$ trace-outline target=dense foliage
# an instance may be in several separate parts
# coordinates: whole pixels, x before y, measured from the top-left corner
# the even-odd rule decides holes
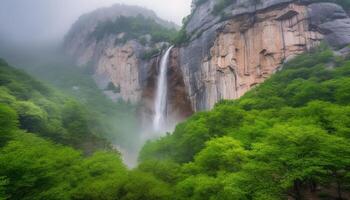
[[[350,61],[335,57],[329,49],[323,47],[319,50],[302,55],[285,65],[283,69],[260,86],[247,93],[243,98],[235,101],[224,101],[218,104],[212,111],[197,113],[187,121],[177,126],[174,133],[156,141],[147,143],[140,156],[142,162],[139,168],[153,173],[157,177],[173,185],[177,199],[196,199],[200,200],[211,199],[285,199],[289,198],[300,199],[312,196],[327,199],[342,199],[345,195],[349,195],[350,185],[350,95]]]
[[[138,168],[130,171],[123,165],[118,153],[111,150],[99,151],[103,146],[90,143],[100,142],[106,144],[98,135],[102,128],[94,115],[87,115],[92,111],[83,104],[61,94],[1,61],[0,86],[0,200],[35,199],[56,200],[60,199],[86,200],[145,200],[190,199],[199,200],[264,199],[268,200],[293,198],[298,199],[317,197],[321,199],[341,199],[349,195],[350,185],[350,135],[350,60],[335,57],[330,49],[323,47],[317,50],[300,56],[285,65],[282,70],[238,100],[220,102],[212,111],[197,113],[187,121],[177,126],[174,133],[155,141],[147,143],[140,156],[140,164]],[[78,149],[90,149],[89,156],[80,152]]]
[[[16,112],[7,106],[0,104],[0,123],[7,125],[0,128],[1,142],[7,141],[5,145],[1,145],[0,152],[0,199],[19,199],[23,200],[28,199],[63,200],[67,199],[82,200],[91,199],[89,200],[146,199],[168,199],[170,194],[167,184],[146,173],[135,171],[130,172],[126,169],[117,153],[109,152],[97,152],[90,157],[84,158],[81,153],[71,148],[60,146],[44,140],[30,133],[27,133],[17,128]]]
[[[95,124],[99,124],[95,132],[102,137],[106,138],[114,144],[120,145],[124,148],[133,148],[136,144],[135,143],[138,131],[138,126],[135,126],[136,122],[135,114],[136,106],[122,101],[114,102],[107,97],[97,86],[91,75],[91,67],[87,66],[80,68],[65,59],[64,57],[59,56],[40,64],[28,64],[20,67],[27,71],[36,78],[54,86],[67,96],[67,95],[80,103],[89,114],[89,116],[93,116],[93,120]],[[110,84],[104,90],[119,94],[121,88]]]
[[[96,136],[99,130],[104,130],[99,126],[99,121],[95,119],[93,114],[81,104],[69,97],[64,96],[20,71],[9,66],[4,61],[0,60],[0,200],[31,200],[35,199],[56,200],[108,200],[169,199],[172,194],[168,184],[149,173],[137,170],[128,171],[122,162],[119,153],[95,143],[108,144]],[[88,157],[77,149],[90,150]]]
[[[122,16],[118,17],[115,21],[108,21],[99,23],[91,35],[92,38],[96,38],[96,40],[101,40],[102,38],[111,34],[122,34],[119,39],[117,39],[116,43],[124,43],[128,40],[132,39],[136,39],[143,43],[147,43],[146,35],[151,35],[151,42],[154,43],[167,41],[171,41],[176,35],[176,30],[167,28],[159,24],[153,19],[145,17],[141,15],[139,15],[135,17],[128,17]]]
[[[173,43],[176,45],[186,44],[189,40],[190,39],[189,36],[186,31],[184,27],[177,33],[177,34],[175,38],[173,39]],[[186,23],[188,23],[184,21],[184,25]]]
[[[36,133],[43,137],[56,141],[60,143],[83,149],[86,153],[98,149],[107,147],[107,142],[103,140],[99,133],[101,124],[95,123],[96,119],[90,114],[86,108],[72,98],[66,97],[24,73],[7,65],[3,60],[0,64],[0,103],[9,107],[15,111],[18,116],[20,128],[27,131]]]

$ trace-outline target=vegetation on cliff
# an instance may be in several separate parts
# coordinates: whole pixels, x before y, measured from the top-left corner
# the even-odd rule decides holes
[[[0,62],[0,103],[5,105],[15,111],[19,121],[19,127],[24,130],[36,133],[41,136],[58,142],[67,145],[80,148],[87,152],[100,148],[104,148],[107,144],[100,136],[99,130],[101,129],[101,124],[95,123],[96,120],[86,108],[76,101],[63,95],[34,79],[23,72],[10,67],[3,61]]]
[[[175,36],[177,31],[174,29],[170,29],[163,26],[159,24],[153,19],[145,17],[141,15],[134,17],[128,17],[122,16],[118,17],[115,21],[107,21],[99,23],[93,32],[91,33],[90,38],[94,38],[99,41],[106,36],[113,34],[117,35],[120,34],[125,34],[116,40],[116,44],[120,43],[122,44],[131,39],[135,39],[139,40],[139,41],[144,44],[149,42],[154,43],[171,41]],[[151,36],[150,37],[148,42],[147,35]]]
[[[340,198],[349,193],[350,142],[349,138],[350,106],[350,83],[349,79],[350,61],[335,57],[329,49],[324,47],[313,52],[302,55],[285,65],[283,69],[261,85],[246,94],[243,98],[233,101],[221,101],[211,112],[199,112],[182,124],[178,125],[174,133],[156,141],[147,143],[140,156],[141,163],[140,168],[151,172],[156,176],[172,185],[178,199],[222,199],[285,199],[289,197],[300,199],[312,195],[327,199]]]
[[[69,97],[83,106],[86,111],[99,125],[95,132],[101,137],[106,138],[114,144],[122,145],[124,148],[133,146],[137,136],[138,126],[135,126],[136,122],[135,114],[137,106],[121,100],[117,102],[114,102],[105,95],[101,89],[97,87],[95,80],[92,78],[90,66],[86,66],[86,68],[80,68],[65,59],[64,57],[58,56],[58,58],[50,59],[42,64],[30,63],[20,67],[24,69],[36,78],[47,83],[47,85],[52,85]],[[113,92],[119,92],[120,88],[110,84],[104,89]]]
[[[38,199],[55,200],[74,199],[79,200],[94,199],[98,200],[123,199],[170,199],[170,191],[167,184],[148,173],[137,171],[128,171],[122,162],[119,153],[111,149],[106,141],[100,137],[104,130],[94,113],[83,104],[79,103],[72,97],[68,97],[36,80],[19,70],[13,68],[0,59],[0,199]]]
[[[100,125],[86,106],[60,93],[1,61],[0,91],[0,199],[80,199],[103,200],[123,199],[127,200],[176,199],[180,200],[191,199],[197,200],[216,199],[284,199],[291,197],[298,199],[308,196],[317,196],[324,199],[341,198],[349,194],[350,184],[349,174],[350,156],[349,126],[350,122],[350,60],[337,57],[326,46],[312,52],[301,55],[284,66],[282,70],[238,100],[221,102],[211,111],[198,113],[185,122],[178,125],[174,133],[155,141],[147,143],[140,156],[140,164],[137,169],[129,170],[123,165],[118,153],[106,147],[107,143],[99,137]]]

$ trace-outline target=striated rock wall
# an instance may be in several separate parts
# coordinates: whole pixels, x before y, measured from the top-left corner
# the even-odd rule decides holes
[[[219,101],[223,99],[234,99],[238,98],[276,72],[285,61],[320,44],[322,40],[336,48],[341,48],[350,44],[350,19],[345,11],[338,5],[331,3],[315,3],[311,0],[235,0],[218,15],[212,14],[217,0],[208,0],[195,9],[185,28],[190,37],[188,44],[172,49],[168,73],[168,114],[175,118],[181,118],[189,116],[193,112],[210,109]],[[79,66],[90,65],[94,66],[94,78],[102,90],[111,83],[120,90],[116,93],[111,91],[105,92],[114,99],[120,99],[142,105],[142,113],[148,118],[152,117],[155,85],[159,65],[160,55],[146,61],[142,59],[142,55],[152,47],[140,44],[137,40],[130,40],[123,44],[116,44],[115,41],[123,35],[109,35],[98,41],[87,38],[98,22],[121,15],[134,16],[144,11],[134,8],[135,12],[127,13],[121,8],[117,8],[123,10],[119,13],[98,11],[94,14],[83,16],[76,24],[67,37],[66,44],[67,53],[75,57]],[[153,16],[152,12],[145,12],[147,16]],[[161,47],[164,43],[159,43],[157,47]]]
[[[175,122],[179,122],[179,121],[188,117],[193,114],[193,110],[191,104],[184,80],[180,65],[179,53],[179,48],[174,48],[171,53],[169,62],[168,75],[168,92],[169,90],[168,99],[168,107],[167,112],[171,119]],[[171,124],[177,124],[175,123],[170,123]]]
[[[177,28],[177,25],[158,18],[155,12],[141,7],[117,4],[108,8],[102,8],[84,15],[79,18],[65,37],[64,48],[65,52],[75,60],[78,66],[88,68],[92,73],[99,87],[104,91],[111,83],[118,89],[115,91],[105,91],[106,95],[110,96],[113,100],[117,100],[121,99],[134,104],[141,102],[142,91],[146,83],[148,70],[151,66],[152,61],[146,61],[142,58],[144,54],[152,49],[161,47],[164,43],[155,44],[151,46],[146,42],[148,44],[142,44],[137,40],[128,40],[124,42],[116,42],[125,40],[125,33],[113,34],[106,35],[102,38],[90,37],[100,22],[113,21],[121,16],[128,17],[134,17],[140,15],[153,20],[157,23],[168,28]],[[152,36],[145,35],[146,40]]]
[[[149,66],[149,62],[142,60],[142,54],[150,48],[141,45],[138,41],[132,40],[128,41],[124,44],[114,44],[118,36],[116,35],[111,35],[104,38],[100,41],[92,41],[86,44],[85,50],[79,52],[79,56],[76,57],[77,64],[82,67],[91,68],[92,73],[95,80],[100,89],[104,90],[108,89],[108,86],[112,83],[118,91],[106,91],[106,94],[115,100],[123,99],[122,100],[136,104],[141,100],[142,88],[144,85],[147,78],[146,70]]]
[[[167,75],[168,94],[167,109],[167,124],[170,126],[169,129],[173,129],[175,127],[170,127],[175,125],[179,122],[193,114],[193,112],[190,100],[188,97],[187,90],[184,80],[179,61],[179,48],[173,48],[169,60],[169,65]],[[150,67],[148,68],[146,84],[143,88],[141,102],[140,111],[142,118],[143,127],[147,127],[147,125],[152,124],[153,116],[154,99],[155,99],[157,76],[158,78],[159,71],[161,55],[153,58],[150,62]]]
[[[108,80],[115,85],[114,86],[118,88],[120,97],[125,101],[135,103],[139,102],[141,98],[142,88],[142,73],[140,73],[142,67],[146,67],[147,63],[144,63],[135,50],[141,47],[136,41],[130,41],[125,44],[121,46],[106,48],[103,52],[100,58],[97,63],[97,67],[95,73],[95,80],[100,83],[100,87],[106,87],[108,83],[98,81],[99,77],[105,77],[101,80]]]
[[[255,86],[265,80],[278,69],[287,60],[318,45],[323,40],[334,46],[341,47],[350,43],[350,19],[340,6],[330,3],[319,3],[309,4],[305,1],[286,1],[269,0],[256,4],[251,1],[235,1],[230,7],[225,9],[227,19],[223,21],[210,13],[216,1],[209,1],[197,8],[186,28],[189,33],[193,33],[191,42],[180,49],[180,62],[186,86],[192,106],[195,111],[211,109],[221,99],[237,99]]]
[[[177,25],[173,23],[165,21],[157,17],[156,13],[153,11],[142,7],[136,6],[132,6],[121,4],[116,4],[110,7],[101,8],[89,13],[82,15],[72,26],[70,30],[67,34],[65,38],[64,44],[64,48],[67,54],[73,57],[77,60],[79,65],[85,65],[91,60],[94,53],[95,49],[103,47],[104,43],[98,42],[98,43],[92,40],[89,40],[89,36],[95,29],[100,22],[113,21],[117,18],[121,16],[130,17],[134,17],[140,15],[145,17],[154,19],[157,23],[169,28],[177,28]],[[101,45],[97,44],[99,43],[103,44]]]

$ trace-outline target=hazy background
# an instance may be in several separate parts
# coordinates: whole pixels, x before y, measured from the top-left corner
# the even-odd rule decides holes
[[[62,39],[64,35],[69,29],[72,24],[81,15],[101,7],[111,6],[116,3],[122,3],[132,5],[139,5],[154,10],[158,15],[160,17],[166,20],[172,21],[180,25],[183,17],[189,14],[190,8],[191,0],[1,0],[0,5],[0,44],[5,45],[5,43],[9,43],[36,45],[40,43],[45,43],[55,41]]]
[[[140,139],[139,131],[135,125],[137,123],[130,105],[122,110],[123,114],[119,114],[120,108],[114,105],[109,104],[105,96],[95,96],[100,92],[96,86],[90,74],[88,74],[76,67],[74,61],[67,57],[60,47],[63,38],[70,28],[73,23],[83,14],[87,13],[102,7],[108,7],[117,3],[142,6],[155,11],[159,17],[165,20],[172,21],[180,25],[183,17],[190,13],[190,5],[192,0],[0,0],[0,58],[4,58],[11,65],[24,70],[39,80],[49,83],[67,94],[75,97],[81,102],[86,103],[87,107],[94,109],[96,107],[107,106],[109,110],[110,108],[119,109],[116,113],[108,117],[107,126],[110,120],[114,126],[108,126],[109,138],[113,144],[120,146],[119,138],[124,144],[122,152],[127,163],[131,164],[135,164],[139,149],[143,144]],[[71,88],[79,88],[80,93]],[[91,105],[85,102],[93,102]]]

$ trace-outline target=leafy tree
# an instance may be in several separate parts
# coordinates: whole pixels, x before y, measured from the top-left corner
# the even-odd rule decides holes
[[[73,195],[73,199],[77,200],[81,199],[82,200],[90,199],[91,200],[113,200],[117,199],[120,191],[123,185],[127,178],[127,171],[126,167],[122,163],[120,157],[112,153],[102,152],[98,152],[91,157],[85,160],[81,163],[81,167],[85,173],[82,177],[78,186],[74,191]]]
[[[5,190],[5,186],[7,185],[7,179],[6,181],[5,177],[0,177],[0,200],[6,200],[7,198]]]
[[[179,180],[181,171],[180,165],[177,163],[173,161],[169,160],[159,161],[161,160],[149,160],[142,162],[138,167],[139,170],[145,172],[153,174],[156,178],[168,183],[174,184],[175,183]]]
[[[32,102],[28,101],[17,101],[15,105],[15,109],[17,110],[19,117],[20,124],[22,129],[32,132],[38,132],[42,129],[45,124],[44,123],[46,122],[47,116],[46,112],[44,111],[38,106]]]
[[[223,137],[221,138],[213,139],[207,142],[206,147],[200,152],[196,155],[195,160],[195,164],[199,166],[202,172],[208,174],[215,174],[223,171],[226,172],[232,172],[239,171],[247,158],[247,152],[241,147],[241,143],[229,137]]]
[[[127,180],[123,186],[120,192],[120,199],[125,200],[145,200],[143,199],[152,200],[166,200],[171,199],[172,195],[170,188],[166,183],[159,180],[150,174],[142,172],[136,171],[132,171],[128,176]]]
[[[2,147],[10,138],[14,130],[16,130],[18,125],[17,116],[16,112],[7,106],[0,104],[0,147]]]
[[[350,151],[344,150],[343,147],[350,145],[349,142],[335,136],[327,135],[325,131],[317,127],[294,124],[287,124],[285,125],[278,125],[271,129],[270,137],[269,135],[263,143],[254,144],[253,159],[252,163],[256,162],[260,163],[262,162],[267,164],[273,168],[275,175],[269,174],[272,176],[277,177],[275,188],[278,184],[282,189],[282,191],[290,191],[289,195],[297,199],[302,199],[302,189],[305,184],[310,184],[315,191],[317,183],[322,183],[325,175],[327,174],[328,169],[327,165],[332,165],[338,170],[344,170],[344,166],[350,166]],[[339,163],[334,161],[335,158],[341,158]]]
[[[196,176],[191,176],[182,181],[179,182],[175,189],[176,195],[176,199],[183,200],[187,199],[196,200],[204,200],[219,199],[217,198],[217,194],[221,189],[221,185],[217,178],[206,176],[208,175],[198,175]]]

